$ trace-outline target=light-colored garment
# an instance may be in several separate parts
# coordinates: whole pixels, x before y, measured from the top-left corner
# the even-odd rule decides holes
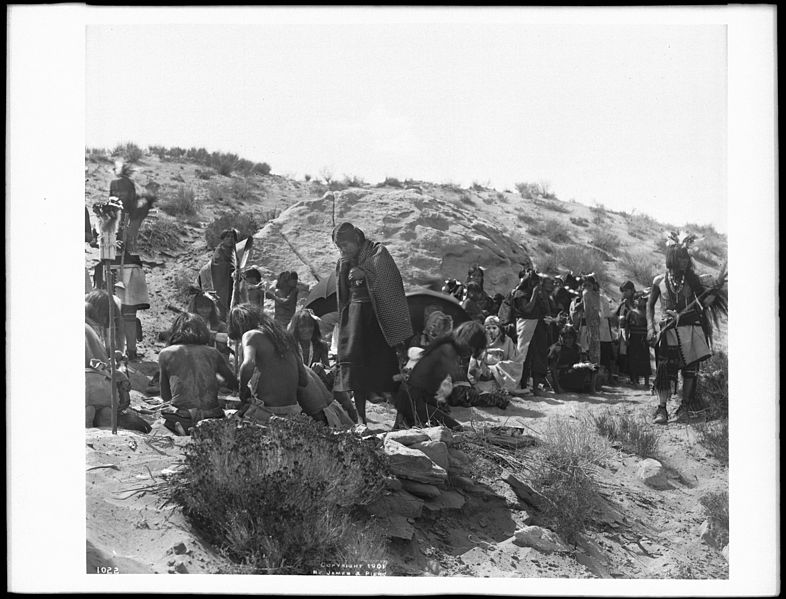
[[[529,346],[538,323],[538,319],[529,319],[517,318],[516,322],[517,340],[517,351],[522,360],[525,360],[529,350]]]
[[[707,339],[701,327],[697,325],[688,325],[670,328],[664,332],[666,345],[673,346],[679,346],[680,361],[681,367],[706,359],[711,355]]]
[[[288,418],[294,417],[303,412],[298,404],[287,406],[270,406],[266,405],[262,402],[255,401],[245,412],[244,417],[259,423],[266,423],[274,416]]]
[[[125,288],[116,287],[115,292],[124,306],[134,306],[140,309],[147,309],[150,307],[147,287],[144,272],[141,266],[134,264],[124,264],[122,270],[122,281]],[[113,272],[120,273],[120,265],[111,265]],[[116,276],[116,281],[121,281],[120,276]]]
[[[353,427],[355,424],[349,417],[345,411],[338,402],[334,399],[323,411],[330,428],[341,430],[346,430]]]

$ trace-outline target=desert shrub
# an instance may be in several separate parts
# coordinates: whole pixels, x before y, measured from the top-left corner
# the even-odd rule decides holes
[[[304,177],[304,181],[308,183],[309,182],[310,182],[312,178],[310,174],[305,174]]]
[[[570,213],[571,209],[562,203],[551,199],[543,200],[539,199],[534,202],[545,209],[561,213]]]
[[[216,172],[212,168],[206,169],[200,169],[196,168],[195,173],[196,177],[203,180],[208,180],[215,176]]]
[[[151,154],[156,156],[160,159],[164,160],[167,156],[167,150],[165,146],[157,145],[152,145],[147,148]]]
[[[717,259],[703,248],[699,246],[694,246],[690,253],[693,259],[698,261],[704,264],[715,267],[719,266],[719,263]]]
[[[343,184],[347,187],[363,187],[367,186],[367,182],[360,177],[352,175],[354,176],[345,176],[343,180]]]
[[[699,423],[695,428],[698,438],[698,442],[709,451],[710,454],[723,464],[728,464],[729,454],[729,442],[728,419],[724,419]]]
[[[130,163],[136,163],[144,157],[144,151],[137,145],[130,142],[121,143],[116,146],[112,152],[112,156],[121,157],[126,161]]]
[[[459,194],[463,193],[463,189],[460,185],[450,182],[442,183],[441,187],[446,190],[455,193]]]
[[[250,176],[253,172],[254,162],[243,158],[238,158],[235,164],[235,170],[239,173],[245,177]]]
[[[342,191],[348,188],[348,185],[344,181],[332,180],[326,184],[329,191]]]
[[[660,273],[661,268],[660,263],[647,254],[632,254],[628,252],[624,252],[620,259],[620,264],[623,270],[630,278],[644,287],[651,285],[655,276]]]
[[[267,176],[271,173],[271,166],[265,162],[260,163],[255,163],[253,168],[252,173],[256,175]]]
[[[595,507],[598,497],[598,487],[595,479],[597,466],[602,465],[610,454],[608,442],[594,433],[589,423],[557,418],[550,420],[543,436],[542,442],[535,453],[533,485],[548,501],[542,513],[545,523],[569,542],[575,543],[578,534],[585,530],[594,517]]]
[[[603,204],[596,204],[595,206],[589,207],[593,215],[593,223],[597,225],[601,225],[606,222],[608,215],[606,208]]]
[[[578,226],[583,227],[589,227],[590,225],[589,221],[586,218],[582,217],[570,217],[570,222]]]
[[[703,402],[707,407],[709,418],[728,418],[728,355],[723,351],[715,349],[711,357],[700,364],[698,379],[698,391]]]
[[[719,258],[725,258],[727,251],[727,244],[725,239],[719,235],[717,236],[707,236],[696,243],[695,247],[707,254],[710,254]]]
[[[537,198],[540,194],[540,190],[537,184],[533,183],[520,182],[515,184],[516,189],[524,199],[533,199]]]
[[[535,223],[529,227],[529,233],[536,236],[541,236],[546,238],[553,243],[567,243],[571,241],[570,235],[564,223],[555,219],[545,219],[539,223]]]
[[[466,192],[462,192],[459,196],[459,201],[463,204],[469,206],[475,206],[475,202],[470,194]]]
[[[213,249],[220,243],[220,235],[224,230],[234,228],[238,230],[239,234],[239,240],[252,236],[259,230],[261,224],[252,212],[226,212],[215,219],[209,224],[205,231],[205,237],[208,248]]]
[[[481,198],[484,204],[489,205],[493,205],[499,201],[497,197],[486,195],[485,195],[481,197]]]
[[[591,241],[593,245],[609,253],[614,253],[619,249],[620,243],[619,237],[615,234],[601,227],[596,227],[591,234]]]
[[[206,186],[207,196],[210,201],[214,203],[221,203],[231,199],[231,191],[225,184],[211,183]]]
[[[659,230],[659,225],[653,218],[645,214],[640,214],[632,212],[625,217],[627,222],[628,232],[630,235],[639,239],[645,239],[652,235],[652,230]]]
[[[180,158],[186,156],[187,151],[183,148],[177,146],[170,148],[167,152],[168,156],[175,159]]]
[[[652,425],[640,418],[635,417],[628,413],[621,413],[613,414],[607,411],[593,416],[592,417],[596,430],[610,441],[619,443],[624,451],[646,458],[655,456],[660,434]]]
[[[545,239],[540,239],[537,243],[536,247],[545,254],[550,255],[554,254],[555,248],[552,243]]]
[[[357,541],[364,532],[356,506],[371,503],[384,489],[387,465],[383,454],[351,433],[337,433],[305,416],[294,419],[273,419],[265,427],[231,420],[205,420],[194,430],[191,443],[186,447],[184,468],[169,479],[169,500],[182,507],[184,515],[203,536],[232,560],[248,564],[254,572],[273,574],[308,574],[327,562],[369,559],[368,551],[379,553],[385,548]]]
[[[567,270],[577,274],[582,274],[595,273],[597,279],[602,280],[606,274],[606,269],[603,257],[585,247],[573,245],[558,249],[557,257],[560,264]]]
[[[523,213],[519,213],[517,217],[517,218],[520,222],[525,224],[530,225],[534,224],[536,222],[536,218],[527,214]]]
[[[245,178],[233,179],[231,186],[232,193],[237,200],[244,201],[250,201],[256,199],[257,197],[253,186],[249,180]]]
[[[402,188],[403,186],[400,180],[394,177],[386,177],[384,181],[377,186],[380,187],[389,187]]]
[[[198,272],[190,269],[180,268],[173,273],[173,285],[176,292],[177,299],[183,303],[187,303],[190,298],[190,294],[189,292],[197,277]]]
[[[321,196],[325,194],[329,189],[327,185],[318,180],[312,180],[310,183],[310,192],[317,196]]]
[[[107,150],[103,148],[87,148],[86,153],[87,156],[92,159],[101,162],[111,162],[109,154]]]
[[[559,269],[559,263],[554,253],[545,253],[541,256],[540,256],[536,263],[537,270],[544,272],[557,272]]]
[[[503,202],[507,202],[507,198],[505,194],[501,192],[496,192],[495,196],[497,201]]]
[[[199,210],[199,206],[194,193],[193,189],[183,186],[179,186],[176,191],[165,196],[159,204],[160,209],[167,214],[174,216],[196,216]]]
[[[141,251],[151,253],[171,252],[182,248],[183,244],[182,240],[183,226],[179,223],[170,219],[160,218],[153,220],[145,220],[142,224],[139,230],[136,241],[136,248]]]
[[[236,154],[227,153],[213,152],[210,161],[210,165],[221,175],[226,176],[230,176],[235,169],[239,158]]]
[[[719,547],[725,546],[729,541],[729,502],[728,491],[719,491],[717,492],[710,492],[699,497],[699,501],[704,509],[707,516],[715,528],[715,534]]]
[[[470,187],[473,191],[480,192],[486,191],[487,187],[476,181],[473,181],[473,182]]]

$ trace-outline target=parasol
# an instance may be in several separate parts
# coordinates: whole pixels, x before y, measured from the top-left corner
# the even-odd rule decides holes
[[[316,316],[321,317],[329,313],[338,311],[336,288],[336,274],[334,270],[330,275],[319,280],[310,291],[305,303],[304,307],[312,310]]]
[[[472,320],[456,298],[451,295],[425,288],[417,288],[405,293],[410,313],[410,318],[413,330],[417,332],[423,331],[424,323],[424,313],[426,309],[431,306],[436,306],[437,309],[452,317],[454,328],[459,324]]]

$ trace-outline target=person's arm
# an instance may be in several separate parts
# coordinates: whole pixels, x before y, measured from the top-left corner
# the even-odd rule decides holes
[[[653,282],[647,305],[647,312],[646,314],[647,320],[648,340],[653,343],[656,338],[655,323],[655,316],[654,312],[656,303],[658,300],[660,295],[659,278],[656,278]]]
[[[167,353],[162,352],[159,356],[159,367],[160,373],[159,377],[160,387],[160,393],[161,397],[164,402],[169,402],[172,400],[172,396],[169,379],[168,366],[169,357]]]
[[[239,396],[241,402],[245,402],[251,397],[251,391],[248,386],[256,364],[256,349],[254,341],[254,336],[258,334],[254,331],[248,331],[243,335],[242,342],[242,349],[244,358],[239,370],[240,377],[239,384]]]
[[[229,364],[225,357],[216,350],[217,368],[217,374],[224,379],[226,386],[235,391],[238,387],[238,381]]]

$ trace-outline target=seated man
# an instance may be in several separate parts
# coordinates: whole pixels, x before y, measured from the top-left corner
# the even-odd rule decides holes
[[[302,412],[298,400],[298,388],[307,387],[308,377],[294,340],[281,326],[265,314],[259,307],[248,304],[242,304],[232,309],[229,320],[229,337],[234,340],[241,339],[243,361],[240,370],[240,415],[262,423],[267,422],[271,416],[292,417]],[[255,371],[256,375],[253,385],[249,386]]]
[[[592,365],[584,361],[585,356],[577,342],[577,333],[573,325],[565,325],[560,336],[560,340],[549,349],[549,363],[555,393],[561,393],[565,390],[577,392],[594,391],[597,377],[596,368]]]
[[[206,321],[196,313],[181,313],[173,324],[168,346],[159,355],[161,397],[166,402],[171,402],[171,406],[161,411],[168,429],[181,435],[187,435],[200,420],[207,418],[224,418],[224,412],[218,401],[219,382],[216,375],[222,377],[229,388],[237,388],[237,381],[227,361],[211,343],[210,334]]]
[[[102,428],[111,426],[112,418],[112,386],[113,382],[111,367],[104,343],[104,332],[108,330],[110,321],[110,303],[109,294],[102,290],[94,290],[85,296],[85,342],[86,356],[85,363],[86,403],[85,426]],[[115,369],[114,376],[117,405],[117,427],[129,430],[134,430],[147,433],[152,429],[149,424],[130,408],[130,383],[126,375]],[[120,311],[116,305],[115,310]]]
[[[395,426],[408,426],[423,425],[430,421],[456,429],[462,428],[460,423],[448,415],[448,402],[464,406],[467,395],[473,392],[477,397],[477,391],[473,390],[468,381],[468,361],[470,357],[479,357],[486,346],[486,335],[483,326],[476,322],[470,321],[460,325],[449,335],[440,338],[427,347],[413,368],[406,383],[401,385],[395,399],[395,405],[398,412]],[[449,376],[450,390],[443,389],[443,384]]]

